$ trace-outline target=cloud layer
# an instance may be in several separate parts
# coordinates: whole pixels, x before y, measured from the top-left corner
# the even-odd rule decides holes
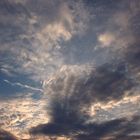
[[[86,140],[118,140],[140,139],[140,123],[139,119],[140,113],[140,97],[139,93],[140,89],[140,43],[139,39],[140,29],[139,21],[140,11],[140,0],[105,0],[95,0],[91,1],[77,0],[13,0],[1,0],[0,3],[0,107],[0,123],[1,127],[0,132],[0,139],[19,139],[23,138],[30,139],[57,139]]]

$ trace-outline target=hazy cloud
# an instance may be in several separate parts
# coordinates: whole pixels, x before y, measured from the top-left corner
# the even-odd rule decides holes
[[[4,73],[21,73],[30,74],[32,79],[44,81],[48,78],[49,74],[54,72],[58,68],[63,65],[63,58],[60,52],[59,53],[59,48],[61,48],[61,42],[70,40],[73,36],[77,34],[81,34],[86,29],[88,21],[88,13],[84,6],[83,2],[65,1],[67,2],[59,1],[52,1],[54,2],[40,0],[42,1],[35,1],[35,5],[33,1],[24,1],[23,3],[19,1],[12,1],[14,2],[6,1],[2,1],[0,6],[7,5],[1,9],[3,13],[8,16],[1,18],[1,22],[7,22],[1,24],[5,27],[2,30],[2,35],[1,37],[2,41],[0,47],[2,55],[8,54],[9,56],[7,60],[3,60],[7,66],[12,68],[11,70],[2,68],[4,69]],[[6,21],[6,17],[8,20],[10,17],[13,22],[9,21]],[[11,40],[4,40],[9,38]],[[7,10],[12,10],[10,11]]]

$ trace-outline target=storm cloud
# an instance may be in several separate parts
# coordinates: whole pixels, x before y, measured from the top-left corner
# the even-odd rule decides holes
[[[110,101],[119,101],[126,96],[132,96],[131,91],[129,95],[127,91],[129,91],[135,87],[135,82],[131,79],[128,78],[128,74],[124,63],[114,64],[110,64],[105,64],[95,69],[91,68],[92,69],[87,70],[87,68],[81,71],[82,67],[77,68],[69,67],[61,70],[55,77],[52,81],[46,85],[48,90],[48,98],[50,94],[49,107],[51,108],[47,111],[50,117],[50,122],[46,124],[43,124],[31,129],[31,134],[36,135],[40,134],[44,134],[50,136],[62,136],[64,135],[76,138],[77,139],[88,139],[86,138],[93,139],[95,136],[95,139],[99,139],[105,135],[109,133],[114,129],[113,131],[119,131],[119,129],[125,129],[124,132],[124,137],[127,137],[128,133],[125,133],[127,130],[127,128],[131,130],[131,124],[129,127],[130,122],[124,119],[113,120],[102,124],[86,124],[91,118],[87,111],[91,106],[91,105],[95,104],[99,102],[107,103]],[[119,133],[118,135],[114,136],[115,138],[119,137]],[[126,121],[126,126],[122,124]],[[86,133],[82,135],[78,133]],[[80,74],[77,74],[78,70]],[[121,138],[121,133],[120,136]]]

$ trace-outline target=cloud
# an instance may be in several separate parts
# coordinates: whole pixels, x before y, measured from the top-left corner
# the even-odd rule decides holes
[[[81,1],[64,1],[66,2],[60,0],[51,2],[47,0],[36,1],[37,5],[32,1],[26,1],[14,0],[11,2],[9,1],[3,2],[2,0],[1,5],[6,5],[1,10],[7,15],[5,16],[1,15],[2,29],[1,51],[1,55],[6,55],[8,60],[3,60],[4,63],[8,65],[12,69],[3,69],[4,73],[16,74],[17,73],[25,74],[29,74],[31,78],[38,81],[42,81],[47,80],[49,76],[66,63],[65,59],[70,59],[69,56],[72,52],[72,58],[74,62],[82,60],[86,61],[90,61],[89,58],[97,62],[95,63],[100,63],[98,57],[96,58],[93,51],[89,46],[92,44],[92,40],[98,47],[107,50],[103,47],[109,46],[109,50],[116,49],[120,52],[120,48],[124,48],[122,50],[135,42],[135,38],[133,35],[133,20],[139,12],[138,7],[137,1],[132,2],[124,1],[115,2],[109,3],[115,8],[113,9],[107,10],[107,6],[105,2],[97,3],[96,8],[94,5],[87,7],[88,3]],[[115,58],[115,55],[111,53],[109,57],[104,51],[105,50],[100,50],[101,56],[105,57],[99,59]],[[88,46],[83,43],[80,44],[85,37],[88,40],[85,42],[91,42]],[[76,43],[72,41],[79,38],[81,35],[81,40]],[[126,3],[128,8],[124,9],[119,5],[125,5]],[[99,9],[103,9],[103,13],[99,14],[98,15]],[[62,52],[68,48],[67,53],[63,54]],[[75,46],[74,52],[72,48],[73,42]],[[94,36],[91,40],[89,40],[90,36]],[[69,41],[70,45],[68,47],[67,44]],[[97,34],[97,40],[94,38]],[[117,10],[115,6],[119,6]],[[8,10],[12,10],[11,14]],[[103,22],[99,22],[102,18]],[[80,58],[80,60],[78,60],[78,54]],[[82,54],[82,59],[81,57],[81,52]]]
[[[3,81],[13,86],[19,86],[23,88],[29,89],[33,91],[38,91],[43,92],[43,90],[38,88],[37,88],[27,85],[26,85],[16,82],[17,83],[13,83],[7,80],[5,80]]]
[[[39,99],[35,100],[37,94],[32,94],[31,97],[25,97],[15,98],[12,91],[7,91],[6,97],[10,93],[14,98],[7,102],[2,99],[1,103],[2,123],[5,130],[13,130],[14,134],[20,137],[27,135],[29,129],[33,127],[30,131],[31,135],[44,134],[42,137],[52,136],[68,137],[78,139],[95,137],[95,139],[136,139],[137,136],[128,135],[127,130],[132,128],[133,119],[123,118],[139,114],[139,80],[140,82],[139,63],[140,50],[139,47],[139,8],[140,2],[136,0],[100,1],[81,1],[45,0],[0,0],[0,7],[0,71],[2,74],[1,79],[13,87],[18,87],[43,93]],[[11,81],[24,81],[26,76],[29,78],[27,83],[37,82],[38,83],[43,83],[42,88],[36,88],[27,84],[23,84],[19,82],[12,83]],[[12,78],[18,78],[21,80],[13,80]],[[25,77],[20,79],[20,76]],[[22,130],[24,127],[24,133]]]
[[[133,132],[137,129],[138,129],[137,123],[135,122],[139,121],[139,116],[133,116],[130,120],[126,118],[123,118],[110,121],[100,124],[92,124],[88,126],[87,127],[88,130],[87,133],[78,135],[77,139],[82,140],[88,139],[89,140],[95,139],[96,140],[101,139],[105,139],[109,140],[114,139],[114,140],[121,139],[119,140],[128,139],[134,140],[136,138],[140,139],[138,138],[140,138],[139,134],[138,136],[132,135]]]
[[[20,139],[20,138],[29,139],[30,137],[29,133],[28,135],[28,130],[32,127],[37,125],[41,123],[48,122],[49,118],[47,118],[46,107],[46,99],[40,98],[40,100],[33,99],[32,96],[34,96],[34,95],[30,93],[25,93],[27,94],[22,97],[16,98],[12,100],[8,99],[5,101],[6,100],[1,100],[0,103],[0,122],[1,128],[2,128],[11,132]]]
[[[136,75],[137,72],[138,73],[140,67],[139,63],[138,59],[139,60],[140,49],[139,46],[139,41],[137,41],[137,42],[130,46],[125,52],[124,58],[130,67],[130,68],[133,72],[134,69]]]
[[[9,132],[2,129],[0,129],[0,139],[7,140],[17,140],[17,139],[14,135]]]
[[[107,33],[106,33],[99,35],[98,39],[100,43],[101,42],[103,46],[108,46],[114,42],[115,38],[113,34]]]
[[[62,121],[60,124],[58,123],[42,125],[37,126],[39,127],[33,128],[32,128],[31,132],[33,135],[44,134],[50,136],[50,138],[56,136],[56,140],[58,136],[65,136],[73,140],[86,140],[84,139],[93,140],[91,139],[100,140],[98,139],[107,140],[118,139],[122,140],[125,139],[129,139],[133,140],[137,138],[138,140],[140,137],[139,135],[132,134],[137,130],[138,130],[139,126],[137,123],[139,120],[139,116],[134,116],[130,119],[126,118],[124,118],[113,120],[98,124],[99,123],[85,124],[80,124],[82,125],[75,124],[63,125]]]
[[[139,1],[136,0],[132,1],[122,0],[115,2],[111,2],[110,4],[114,8],[110,8],[108,11],[107,7],[109,7],[105,2],[103,7],[103,5],[98,6],[101,8],[102,7],[104,14],[100,15],[102,20],[101,25],[95,25],[98,27],[98,31],[96,31],[97,35],[97,41],[98,41],[96,45],[99,47],[111,47],[109,48],[120,52],[122,51],[136,42],[138,41],[134,39],[137,38],[136,31],[139,27],[140,26],[136,24],[139,22],[135,20],[140,13],[140,12],[138,9],[139,5]]]
[[[38,81],[43,81],[47,79],[49,75],[53,73],[54,71],[62,66],[64,62],[63,57],[60,51],[62,41],[63,42],[67,42],[76,35],[79,35],[84,33],[87,27],[89,13],[84,7],[84,3],[79,1],[80,2],[61,1],[61,0],[51,2],[47,0],[36,1],[37,4],[34,4],[34,1],[28,1],[20,2],[22,1],[13,0],[12,2],[8,1],[2,1],[0,6],[5,5],[1,10],[7,15],[5,16],[1,15],[2,29],[1,43],[0,45],[1,55],[6,55],[7,59],[2,61],[8,66],[12,69],[5,68],[3,72],[6,73],[10,73],[15,75],[17,73],[30,75],[31,79]]]
[[[129,117],[134,115],[135,114],[139,114],[139,110],[140,106],[139,102],[140,98],[139,95],[133,95],[134,96],[127,96],[118,101],[113,101],[115,100],[110,101],[107,103],[100,103],[102,102],[93,103],[90,108],[84,110],[88,113],[86,114],[89,114],[91,118],[88,120],[86,121],[89,123],[97,122],[101,123],[112,120],[122,118],[128,116],[129,116]],[[135,94],[136,94],[136,91],[133,90],[133,92],[135,92]]]
[[[97,103],[102,103],[106,104],[110,102],[116,102],[122,100],[126,95],[129,99],[130,94],[126,92],[130,90],[135,86],[131,79],[127,78],[127,74],[126,69],[124,64],[120,63],[118,64],[105,64],[101,66],[94,69],[91,66],[89,69],[85,66],[79,66],[72,67],[66,66],[59,71],[46,85],[46,95],[48,95],[49,101],[49,107],[47,111],[50,117],[50,121],[46,124],[41,124],[36,127],[34,127],[29,131],[33,135],[41,135],[43,134],[49,136],[62,136],[64,135],[70,137],[78,137],[82,138],[82,134],[88,135],[87,138],[91,135],[98,138],[105,135],[101,133],[106,133],[106,131],[101,131],[106,129],[108,125],[114,121],[107,122],[98,126],[98,124],[87,125],[88,121],[91,120],[91,116],[84,110],[87,110],[93,105]],[[115,125],[110,125],[114,128]],[[120,122],[121,124],[124,120]],[[106,128],[104,128],[104,124],[105,126]],[[94,114],[93,117],[94,119]]]

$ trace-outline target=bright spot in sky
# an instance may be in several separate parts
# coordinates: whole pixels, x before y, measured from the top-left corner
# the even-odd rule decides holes
[[[115,39],[114,35],[110,33],[104,33],[98,36],[98,40],[103,46],[107,46],[111,45],[111,44]]]

